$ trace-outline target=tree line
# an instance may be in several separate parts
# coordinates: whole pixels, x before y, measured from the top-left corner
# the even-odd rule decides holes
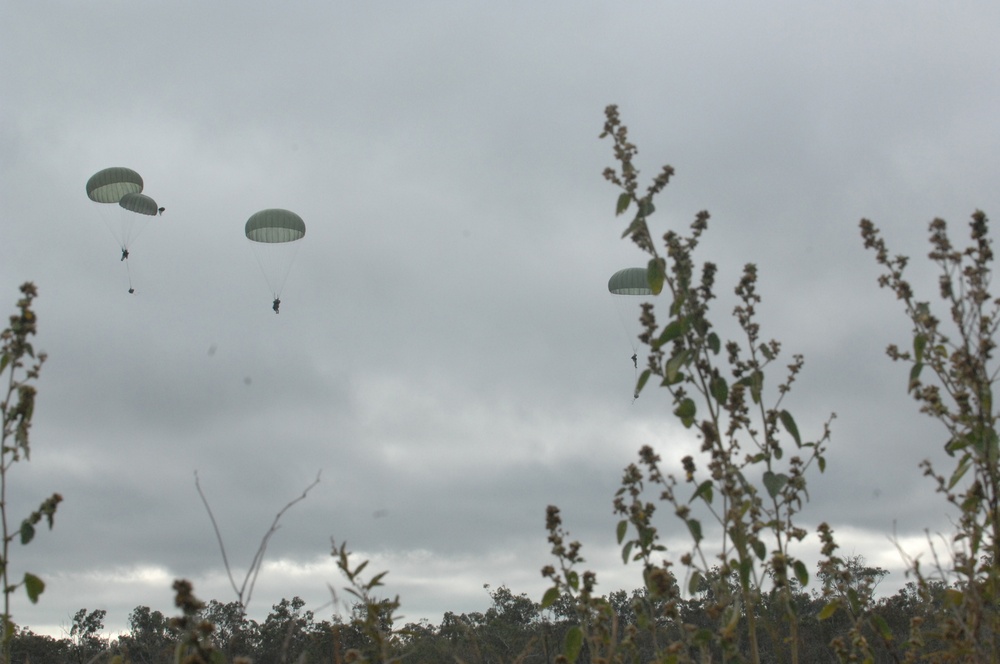
[[[381,625],[390,634],[388,660],[419,663],[446,662],[560,662],[568,632],[579,623],[574,601],[568,594],[544,609],[527,595],[502,586],[488,591],[491,603],[485,612],[445,613],[438,625],[426,621]],[[353,605],[351,615],[319,619],[298,596],[275,603],[263,622],[248,618],[238,602],[221,603],[212,599],[199,613],[199,619],[213,624],[213,640],[223,661],[286,662],[351,662],[351,653],[365,653],[375,645],[363,627],[366,610],[363,602]],[[62,638],[36,634],[28,628],[18,628],[11,643],[12,661],[36,664],[111,662],[142,664],[167,664],[174,661],[180,632],[175,621],[158,610],[139,605],[128,616],[128,632],[112,637],[103,634],[106,611],[81,609],[74,615],[68,634]],[[674,641],[682,630],[712,629],[713,583],[707,581],[696,595],[680,603],[681,621],[658,619],[652,631],[641,625],[642,615],[663,615],[657,601],[644,589],[614,591],[603,598],[614,611],[620,645],[629,631],[643,635],[636,644],[637,661],[654,661],[660,644]],[[828,643],[849,629],[852,618],[848,613],[820,619],[828,600],[821,593],[798,590],[793,594],[799,618],[798,633],[800,656],[807,662],[838,662]],[[945,602],[948,588],[938,583],[928,597],[911,581],[894,595],[873,599],[871,608],[893,631],[908,632],[913,621],[925,620]],[[787,648],[788,630],[767,633],[760,643],[761,661],[782,662]],[[850,561],[858,580],[854,592],[870,593],[887,572],[866,565],[860,555]],[[773,592],[756,607],[762,622],[777,624],[785,606]],[[877,637],[870,627],[866,637],[877,643],[873,663],[902,661],[902,653]],[[744,619],[736,639],[745,658],[749,641]],[[597,661],[585,647],[576,661],[587,663]],[[933,639],[925,644],[927,654],[941,648]],[[686,654],[695,659],[698,654],[694,649]]]

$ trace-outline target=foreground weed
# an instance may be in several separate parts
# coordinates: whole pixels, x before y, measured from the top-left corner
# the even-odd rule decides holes
[[[23,586],[30,601],[35,604],[46,586],[36,574],[26,572],[19,581],[10,578],[11,545],[16,538],[24,546],[34,539],[37,525],[43,520],[52,528],[57,507],[63,498],[56,492],[41,502],[39,508],[23,519],[16,531],[10,526],[7,501],[9,473],[16,462],[30,460],[30,445],[29,432],[34,411],[36,389],[32,383],[38,379],[41,367],[47,356],[43,353],[36,354],[29,338],[36,334],[37,318],[31,306],[38,290],[30,281],[22,285],[20,289],[22,296],[17,303],[17,312],[11,316],[9,326],[0,333],[0,375],[7,374],[7,388],[0,406],[0,415],[3,425],[0,452],[0,526],[2,530],[2,543],[0,547],[0,583],[3,587],[4,603],[0,626],[2,633],[0,659],[4,664],[10,663],[10,645],[15,629],[11,616],[11,600],[13,593]]]

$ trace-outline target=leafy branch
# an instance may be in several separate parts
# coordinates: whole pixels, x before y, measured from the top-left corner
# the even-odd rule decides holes
[[[9,526],[7,507],[8,473],[16,462],[30,460],[30,444],[29,433],[35,404],[36,390],[32,383],[37,380],[46,357],[44,353],[36,354],[30,339],[37,332],[37,319],[31,305],[38,292],[33,283],[25,282],[20,289],[22,296],[17,303],[18,312],[11,316],[9,326],[0,333],[0,375],[7,371],[7,389],[0,406],[0,418],[2,422],[2,439],[0,443],[0,527],[3,531],[0,546],[0,580],[4,595],[3,613],[0,617],[1,639],[0,658],[5,664],[10,661],[10,643],[15,627],[11,619],[11,596],[22,585],[30,601],[35,604],[46,586],[40,577],[27,571],[20,581],[11,581],[9,568],[11,545],[16,538],[24,545],[32,541],[36,533],[36,526],[44,519],[51,530],[54,524],[54,516],[62,497],[58,492],[52,494],[14,530]]]

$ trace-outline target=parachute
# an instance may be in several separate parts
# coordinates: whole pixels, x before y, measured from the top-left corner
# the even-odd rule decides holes
[[[304,237],[306,230],[304,222],[297,214],[285,209],[266,209],[253,214],[245,224],[245,235],[250,242],[274,300],[273,308],[277,314],[281,293],[299,247],[299,241]]]
[[[127,193],[119,200],[119,206],[128,211],[140,214],[151,216],[157,215],[159,209],[156,202],[150,197],[140,193]]]
[[[608,282],[608,290],[614,297],[615,303],[622,325],[630,339],[633,354],[631,358],[638,378],[638,338],[640,326],[639,319],[641,302],[636,299],[637,296],[651,296],[652,292],[648,280],[647,267],[634,267],[620,270],[612,275]],[[638,391],[635,391],[634,398],[638,398]]]
[[[651,295],[652,291],[648,281],[647,268],[643,267],[635,267],[620,270],[612,275],[608,283],[609,292],[616,295],[632,295],[636,296]]]
[[[111,167],[97,172],[88,179],[86,186],[87,197],[98,205],[102,218],[109,231],[118,243],[121,250],[121,259],[123,263],[129,256],[129,251],[133,243],[146,226],[149,216],[155,216],[158,211],[157,203],[148,196],[141,193],[144,186],[142,177],[134,170],[123,167]],[[126,263],[126,267],[129,278],[129,292],[134,293],[130,266]],[[118,204],[118,211],[111,209],[112,204]]]
[[[91,176],[86,185],[87,196],[94,202],[107,204],[118,203],[125,194],[138,193],[143,190],[143,181],[140,175],[132,169],[121,167],[112,167],[100,171]]]
[[[647,267],[634,267],[620,270],[611,276],[608,283],[608,290],[614,297],[616,307],[624,329],[631,336],[630,341],[634,353],[638,352],[637,338],[639,333],[640,302],[636,300],[634,296],[649,296],[653,294],[648,282]]]

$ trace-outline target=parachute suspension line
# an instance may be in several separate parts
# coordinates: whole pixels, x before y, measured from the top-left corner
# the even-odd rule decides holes
[[[258,263],[275,299],[280,298],[300,247],[300,243],[294,242],[275,245],[263,245],[255,252],[258,258]]]
[[[635,307],[628,303],[632,297],[623,297],[620,299],[616,299],[616,305],[619,321],[626,336],[629,340],[630,347],[634,353],[627,359],[633,362],[634,368],[634,386],[638,385],[638,352],[639,348],[637,332],[637,323],[633,318],[636,312]],[[637,397],[634,392],[633,403]]]
[[[126,269],[129,288],[128,290],[129,294],[134,294],[134,286],[132,280],[130,266],[127,256],[124,261],[125,263]],[[123,252],[127,251],[123,247]]]

